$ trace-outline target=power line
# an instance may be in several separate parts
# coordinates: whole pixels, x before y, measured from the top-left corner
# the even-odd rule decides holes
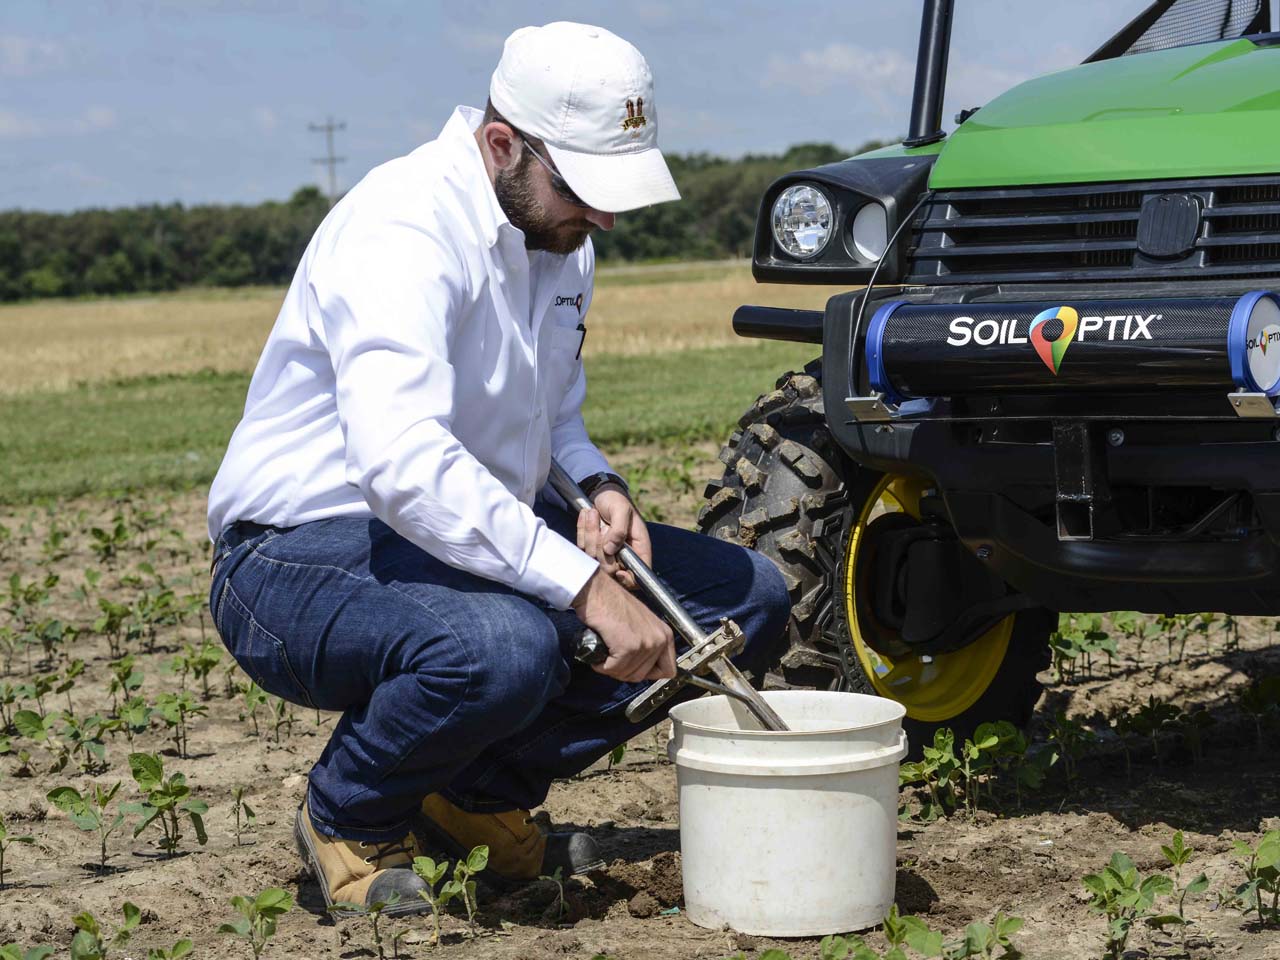
[[[336,201],[337,194],[336,177],[336,167],[338,163],[345,162],[346,158],[335,156],[334,151],[334,131],[345,130],[345,122],[336,123],[330,115],[324,124],[309,124],[309,130],[313,132],[324,132],[326,142],[326,156],[321,158],[313,158],[313,163],[327,166],[329,186],[328,194],[331,207]]]

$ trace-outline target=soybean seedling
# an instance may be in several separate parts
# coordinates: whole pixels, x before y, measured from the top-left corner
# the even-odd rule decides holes
[[[193,949],[193,941],[186,939],[182,939],[173,944],[171,948],[149,948],[147,955],[147,960],[180,960],[190,954]]]
[[[620,763],[626,753],[627,745],[624,743],[617,746],[611,750],[608,756],[608,764],[607,769],[611,770],[614,765]]]
[[[0,946],[0,960],[45,960],[56,952],[56,948],[45,945],[29,948],[25,950],[19,945],[15,943]]]
[[[105,871],[107,864],[107,843],[110,835],[123,825],[125,817],[119,810],[113,816],[108,813],[107,807],[120,789],[122,783],[117,782],[109,788],[95,784],[87,797],[83,796],[73,786],[58,787],[48,792],[47,798],[54,806],[68,814],[76,828],[86,832],[97,832],[100,844],[100,868]]]
[[[21,710],[14,714],[13,723],[18,733],[36,743],[45,745],[54,755],[50,767],[51,772],[58,772],[64,767],[70,755],[69,750],[66,745],[58,740],[55,735],[57,726],[63,719],[61,712],[52,712],[44,716],[29,710]]]
[[[143,803],[129,805],[127,811],[142,814],[143,818],[135,827],[132,835],[137,838],[153,821],[160,825],[163,835],[158,844],[167,856],[172,857],[181,840],[180,819],[183,815],[190,820],[198,842],[202,846],[208,841],[202,817],[209,810],[205,802],[191,798],[191,792],[182,773],[176,773],[165,779],[162,761],[154,754],[132,753],[129,757],[130,768],[135,781],[147,797]]]
[[[280,743],[280,733],[282,726],[286,733],[286,738],[291,736],[293,726],[296,722],[296,717],[290,703],[282,698],[276,696],[272,701],[272,712],[274,720],[274,738],[276,743]]]
[[[1091,911],[1106,916],[1107,924],[1106,949],[1111,960],[1121,959],[1134,922],[1147,917],[1156,897],[1170,893],[1174,886],[1168,877],[1156,874],[1141,879],[1135,866],[1127,856],[1118,851],[1113,853],[1108,865],[1101,873],[1086,875],[1081,881],[1091,896],[1089,904]]]
[[[960,764],[954,753],[954,732],[948,728],[941,728],[935,731],[933,746],[923,747],[921,760],[902,764],[900,770],[900,785],[923,783],[929,792],[929,797],[922,805],[920,816],[924,821],[931,821],[953,809],[958,805],[955,783],[960,774]]]
[[[1202,705],[1190,711],[1180,712],[1175,722],[1183,740],[1192,756],[1193,762],[1201,762],[1204,758],[1204,741],[1205,731],[1216,724],[1216,720]]]
[[[11,729],[13,709],[19,700],[19,688],[7,681],[0,684],[0,733],[6,733]]]
[[[1254,721],[1257,740],[1257,750],[1262,753],[1264,746],[1264,723],[1280,715],[1280,675],[1273,675],[1262,679],[1254,683],[1241,695],[1240,702],[1241,707]]]
[[[267,705],[269,698],[265,691],[254,682],[250,681],[243,687],[243,698],[246,709],[239,715],[242,720],[248,717],[253,725],[255,737],[260,737],[261,734],[257,718],[257,713],[259,709]]]
[[[564,887],[562,867],[557,866],[551,875],[539,875],[538,880],[549,881],[555,884],[557,891],[557,919],[562,919],[566,911],[566,905],[564,893]]]
[[[1148,919],[1148,924],[1162,931],[1165,926],[1178,926],[1180,942],[1185,950],[1186,944],[1186,929],[1193,921],[1187,919],[1184,911],[1185,901],[1188,896],[1203,893],[1208,887],[1209,881],[1202,871],[1185,886],[1181,886],[1181,869],[1190,859],[1193,849],[1185,845],[1182,831],[1176,831],[1170,844],[1161,846],[1162,854],[1174,870],[1172,895],[1176,898],[1176,913],[1159,915]]]
[[[98,603],[102,613],[92,624],[92,629],[106,638],[109,646],[110,656],[114,659],[120,658],[123,652],[122,637],[133,615],[132,606],[113,602],[104,597],[99,597]]]
[[[178,755],[184,759],[188,756],[187,718],[191,716],[205,716],[208,711],[206,707],[196,703],[190,692],[184,690],[177,694],[166,692],[156,697],[155,710],[169,729]]]
[[[104,737],[121,727],[120,720],[105,718],[98,714],[94,714],[80,720],[67,714],[63,719],[63,724],[60,735],[72,756],[79,754],[81,769],[86,773],[92,773],[106,769],[107,765],[105,758],[106,752]]]
[[[1079,721],[1067,718],[1062,711],[1057,711],[1051,723],[1049,730],[1049,740],[1056,744],[1060,751],[1064,766],[1064,773],[1068,787],[1072,784],[1077,774],[1077,764],[1086,746],[1097,742],[1097,736]]]
[[[1264,835],[1256,849],[1239,840],[1233,841],[1233,849],[1245,867],[1246,881],[1235,889],[1233,897],[1229,901],[1240,906],[1246,918],[1250,912],[1256,912],[1261,926],[1280,925],[1280,830],[1272,830]]]
[[[65,694],[67,702],[67,712],[69,716],[74,714],[70,693],[76,684],[77,679],[84,673],[85,665],[84,661],[78,658],[70,661],[55,688],[54,692]]]
[[[241,896],[233,896],[230,902],[240,915],[234,922],[221,924],[218,932],[238,937],[246,942],[251,949],[254,960],[258,960],[270,939],[276,933],[278,918],[293,908],[292,898],[285,890],[273,887],[262,891],[253,901]]]
[[[379,960],[385,960],[385,955],[380,927],[383,910],[400,902],[400,894],[395,891],[387,901],[378,901],[364,906],[347,901],[334,902],[328,909],[332,912],[346,915],[353,914],[367,917],[371,924],[372,935]]]
[[[429,904],[432,913],[434,930],[433,946],[439,944],[441,935],[440,916],[445,906],[458,892],[451,884],[447,884],[437,892],[437,886],[448,871],[448,862],[443,860],[438,863],[430,857],[420,856],[413,859],[412,869],[426,883],[426,890],[419,890],[419,896]]]
[[[77,931],[70,945],[70,960],[106,960],[112,948],[124,946],[131,938],[132,932],[141,921],[141,912],[135,904],[125,901],[122,909],[124,920],[122,924],[110,938],[106,937],[103,929],[92,913],[85,911],[72,918]]]
[[[235,822],[236,846],[241,845],[241,818],[243,813],[246,828],[253,828],[256,824],[256,814],[248,804],[244,802],[243,797],[246,788],[241,784],[232,789],[233,805],[233,814]]]
[[[487,867],[489,855],[488,845],[478,845],[471,850],[465,859],[459,859],[455,865],[453,879],[445,885],[446,889],[453,887],[454,895],[461,895],[466,909],[469,928],[472,936],[476,936],[475,917],[478,906],[476,895],[477,884],[473,877],[481,872]]]
[[[129,699],[141,687],[144,675],[135,665],[135,657],[130,654],[111,661],[108,666],[111,674],[108,691],[112,698],[114,712],[118,710],[119,698]]]
[[[150,719],[155,709],[147,704],[144,698],[140,696],[134,696],[125,702],[117,712],[117,717],[126,733],[127,739],[132,743],[134,735],[146,731],[150,726]]]
[[[83,603],[92,606],[91,601],[95,594],[102,575],[101,571],[91,568],[86,568],[83,572],[83,583],[73,590],[74,597]]]
[[[97,559],[109,567],[113,567],[117,555],[129,545],[130,533],[121,516],[117,514],[114,519],[114,525],[109,530],[99,527],[93,527],[90,531],[91,540],[90,547]]]
[[[1177,720],[1179,711],[1172,703],[1158,699],[1153,695],[1149,695],[1148,702],[1134,710],[1132,722],[1134,730],[1141,735],[1149,736],[1152,742],[1154,758],[1158,767],[1161,761],[1159,738],[1165,727]]]
[[[218,648],[208,640],[204,640],[198,649],[193,649],[189,644],[185,645],[185,655],[188,659],[190,669],[194,677],[201,682],[202,692],[202,698],[206,700],[210,699],[209,678],[212,672],[221,660],[222,656]]]
[[[34,838],[28,835],[16,836],[10,835],[4,821],[0,817],[0,889],[4,888],[5,855],[8,848],[15,844],[22,844],[31,845],[35,843]]]

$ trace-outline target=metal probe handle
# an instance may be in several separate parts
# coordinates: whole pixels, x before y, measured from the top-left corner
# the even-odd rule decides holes
[[[624,544],[620,551],[620,559],[625,567],[635,576],[638,583],[658,604],[667,618],[691,646],[697,646],[706,641],[707,635],[676,600],[657,576],[629,545]],[[593,509],[593,505],[575,480],[553,459],[551,463],[549,478],[553,488],[564,500],[578,511]]]

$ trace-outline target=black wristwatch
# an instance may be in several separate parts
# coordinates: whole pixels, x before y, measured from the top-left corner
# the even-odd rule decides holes
[[[626,497],[630,495],[629,488],[625,481],[618,475],[607,472],[599,472],[588,476],[578,481],[580,487],[589,500],[598,488],[606,484],[614,484],[621,487]]]

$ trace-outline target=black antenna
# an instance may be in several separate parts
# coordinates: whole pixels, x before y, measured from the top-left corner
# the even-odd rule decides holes
[[[909,135],[903,142],[906,147],[917,147],[943,139],[946,135],[941,124],[952,20],[953,0],[924,0]]]

